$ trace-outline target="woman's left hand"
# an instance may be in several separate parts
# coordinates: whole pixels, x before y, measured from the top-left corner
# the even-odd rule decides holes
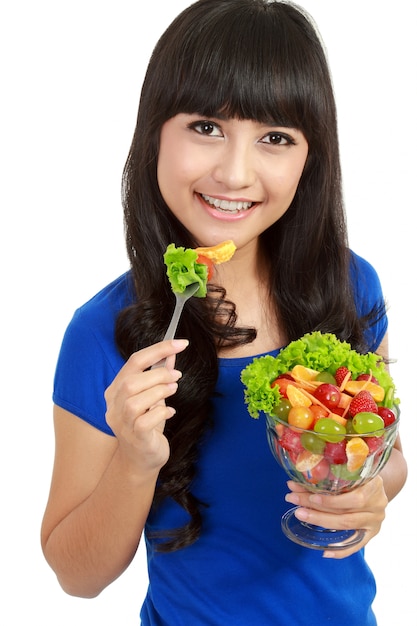
[[[296,513],[296,517],[311,524],[334,529],[362,529],[366,532],[363,540],[354,546],[334,551],[330,549],[323,552],[323,557],[340,559],[349,556],[364,547],[379,531],[385,516],[385,510],[388,503],[388,499],[384,489],[384,484],[381,476],[377,476],[367,483],[349,492],[335,495],[320,494],[308,492],[300,485],[291,480],[287,482],[290,492],[286,497],[286,501],[300,507]]]

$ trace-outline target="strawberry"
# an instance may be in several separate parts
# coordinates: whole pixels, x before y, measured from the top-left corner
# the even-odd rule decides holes
[[[279,443],[285,450],[294,452],[297,456],[301,451],[302,453],[303,447],[301,441],[301,434],[298,432],[289,428],[285,428],[280,439]]]
[[[340,366],[336,371],[335,375],[336,385],[340,387],[346,376],[350,373],[349,369],[345,366]],[[350,377],[351,379],[351,374]]]
[[[353,416],[361,412],[369,412],[378,414],[378,408],[376,403],[371,394],[366,390],[362,390],[354,396],[349,406],[349,412],[351,416]]]

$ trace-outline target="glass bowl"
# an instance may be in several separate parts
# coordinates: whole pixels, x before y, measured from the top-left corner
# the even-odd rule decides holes
[[[397,419],[391,424],[377,431],[365,433],[319,433],[290,425],[278,417],[265,416],[268,443],[274,457],[290,478],[312,493],[338,494],[350,491],[364,484],[376,476],[385,465],[388,460],[397,436],[399,424],[399,412],[397,408]],[[294,516],[297,506],[285,513],[281,521],[282,529],[286,536],[300,545],[321,550],[329,549],[334,550],[342,549],[362,541],[364,530],[337,530],[318,527],[299,520]]]

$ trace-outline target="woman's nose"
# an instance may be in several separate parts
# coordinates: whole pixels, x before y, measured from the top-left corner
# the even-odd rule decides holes
[[[250,187],[256,181],[256,173],[254,165],[254,156],[250,147],[237,144],[226,145],[218,156],[218,160],[213,171],[213,176],[215,180],[234,190]]]

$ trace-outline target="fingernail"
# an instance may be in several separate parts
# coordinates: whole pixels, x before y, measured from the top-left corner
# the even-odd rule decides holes
[[[174,347],[180,349],[185,349],[189,344],[189,340],[187,339],[173,339],[172,342]]]
[[[300,501],[300,499],[298,495],[294,493],[290,493],[285,495],[285,501],[286,501],[295,505],[298,505]]]
[[[172,376],[175,381],[179,380],[182,376],[182,372],[178,370],[174,369],[173,371],[172,369]]]
[[[308,517],[309,519],[309,514],[307,510],[302,508],[298,508],[295,512],[295,516],[301,521],[307,521]]]

